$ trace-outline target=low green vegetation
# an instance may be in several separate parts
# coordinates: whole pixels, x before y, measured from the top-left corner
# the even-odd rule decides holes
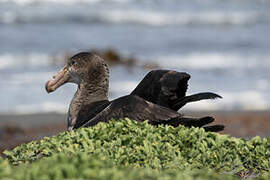
[[[122,179],[170,179],[196,179],[194,178],[203,179],[214,179],[221,178],[225,180],[232,180],[237,178],[230,175],[224,175],[218,174],[214,172],[205,172],[201,170],[197,170],[193,171],[188,170],[184,172],[182,171],[172,171],[168,170],[160,171],[154,170],[150,168],[133,168],[126,166],[115,165],[112,161],[106,159],[95,155],[88,155],[85,153],[76,153],[71,156],[68,156],[60,153],[51,157],[34,163],[30,165],[29,164],[21,165],[12,169],[6,166],[0,173],[2,178],[23,179],[64,179],[69,178],[96,179],[113,179],[117,180]],[[9,164],[5,161],[6,165]]]
[[[217,177],[223,179],[234,179],[238,177],[231,175],[236,174],[243,177],[263,175],[259,179],[266,179],[270,177],[270,138],[263,139],[256,137],[250,140],[239,139],[213,133],[206,132],[202,129],[198,128],[187,128],[180,126],[176,128],[169,126],[164,126],[154,127],[146,123],[140,123],[126,119],[119,121],[112,121],[108,123],[100,123],[93,127],[87,128],[83,128],[70,132],[65,132],[53,137],[43,139],[39,141],[35,141],[16,147],[14,150],[5,152],[6,160],[0,160],[0,177],[13,178],[35,179],[42,176],[46,179],[77,178],[86,178],[107,179],[110,177],[116,179],[141,179],[145,178],[150,179],[217,179]]]

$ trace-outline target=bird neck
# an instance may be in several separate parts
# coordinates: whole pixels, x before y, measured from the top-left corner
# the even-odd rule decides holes
[[[98,102],[104,101],[108,101],[108,83],[106,83],[102,82],[94,85],[94,83],[84,83],[82,82],[78,87],[76,92],[71,102],[70,107],[70,117],[71,115],[73,119],[74,118],[78,117],[78,113],[85,107],[95,103]]]
[[[79,85],[77,90],[73,98],[73,101],[82,104],[87,104],[98,101],[108,100],[108,85],[104,86],[104,84],[96,84],[94,85],[85,83],[84,85],[83,83]]]
[[[85,118],[91,118],[87,116],[92,113],[90,112],[102,104],[108,102],[108,98],[109,78],[109,73],[105,72],[103,75],[95,78],[92,77],[88,79],[90,80],[85,81],[81,81],[81,82],[78,86],[77,90],[72,100],[69,108],[68,119],[68,129],[72,129],[77,124],[82,122],[85,121]]]
[[[100,101],[108,100],[109,77],[109,71],[108,67],[106,63],[102,61],[102,63],[98,65],[95,69],[89,71],[87,75],[81,80],[76,92],[73,98],[75,102],[78,102],[82,104],[88,104],[93,102]]]

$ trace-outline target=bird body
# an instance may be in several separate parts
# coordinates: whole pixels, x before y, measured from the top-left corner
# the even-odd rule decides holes
[[[76,83],[78,88],[70,104],[68,115],[68,130],[76,129],[82,127],[92,126],[100,122],[106,122],[112,119],[119,119],[127,117],[133,120],[140,121],[148,120],[148,123],[153,125],[166,124],[175,126],[183,125],[189,127],[203,127],[207,130],[212,131],[218,131],[223,130],[224,125],[204,126],[214,121],[214,118],[208,116],[201,118],[194,118],[184,116],[177,111],[187,103],[200,100],[220,98],[219,95],[212,93],[202,93],[186,96],[188,84],[187,83],[190,78],[190,74],[167,70],[154,70],[148,73],[131,94],[121,97],[111,101],[108,100],[109,74],[109,68],[103,59],[96,55],[91,53],[83,52],[75,55],[68,60],[64,68],[60,71],[50,80],[46,84],[46,88],[47,92],[51,92],[67,82]]]

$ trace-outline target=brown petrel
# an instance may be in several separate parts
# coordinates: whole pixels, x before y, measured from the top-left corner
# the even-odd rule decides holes
[[[112,119],[119,119],[127,117],[132,120],[141,121],[148,120],[148,123],[155,125],[164,124],[171,125],[175,127],[182,125],[189,127],[202,127],[208,131],[220,131],[224,129],[223,125],[204,126],[214,121],[214,118],[208,116],[200,118],[188,117],[176,112],[187,103],[207,99],[212,99],[221,98],[221,96],[210,92],[200,93],[188,96],[186,94],[190,75],[186,73],[169,70],[153,70],[147,74],[131,94],[121,97],[111,101],[108,100],[109,74],[109,68],[105,61],[100,57],[92,53],[85,52],[81,52],[68,59],[64,68],[54,75],[53,78],[46,83],[46,89],[48,93],[52,92],[65,83],[76,83],[78,87],[69,107],[67,122],[68,126],[68,130],[76,129],[80,127],[86,127],[94,125],[100,122],[107,122]]]

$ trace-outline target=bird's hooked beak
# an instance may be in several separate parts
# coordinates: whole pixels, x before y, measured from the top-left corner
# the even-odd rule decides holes
[[[68,82],[70,78],[70,74],[68,70],[68,68],[66,65],[65,67],[55,74],[52,79],[48,80],[45,86],[47,92],[50,93],[54,91],[59,87]]]

